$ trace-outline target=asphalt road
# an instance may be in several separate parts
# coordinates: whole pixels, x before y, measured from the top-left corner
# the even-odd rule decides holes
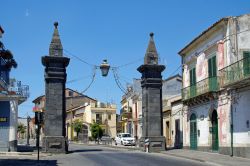
[[[100,146],[91,146],[71,144],[70,147],[70,154],[64,154],[42,157],[40,163],[37,163],[35,156],[31,157],[31,156],[24,157],[26,156],[15,157],[17,156],[9,157],[0,157],[0,166],[29,166],[33,165],[48,166],[129,166],[174,166],[192,166],[209,165],[204,163],[203,163],[186,159],[169,156],[164,154],[154,153],[146,153],[132,150],[122,149],[116,149]]]

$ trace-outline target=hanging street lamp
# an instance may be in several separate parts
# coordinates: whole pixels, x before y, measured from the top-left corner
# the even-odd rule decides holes
[[[102,76],[106,77],[108,74],[110,67],[110,66],[107,61],[106,58],[104,61],[103,59],[102,65],[101,63],[100,67],[102,74]]]

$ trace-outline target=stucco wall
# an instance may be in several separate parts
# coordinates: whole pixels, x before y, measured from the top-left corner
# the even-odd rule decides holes
[[[250,106],[250,102],[249,104],[250,98],[250,90],[246,90],[246,91],[239,92],[237,102],[233,104],[233,108],[234,132],[233,136],[234,140],[234,146],[240,146],[244,147],[245,146],[249,146],[250,148],[250,128],[248,124],[247,126],[247,121],[250,121],[250,110],[249,112]]]

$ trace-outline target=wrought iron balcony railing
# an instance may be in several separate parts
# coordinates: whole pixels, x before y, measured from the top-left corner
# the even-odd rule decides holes
[[[23,98],[28,98],[29,96],[29,86],[27,85],[23,85],[22,86],[21,81],[17,81],[14,79],[10,79],[10,84],[8,88],[8,94],[11,95],[16,95]]]
[[[210,92],[214,92],[218,91],[219,86],[217,77],[211,77],[204,79],[200,81],[195,84],[188,87],[183,88],[182,91],[182,99],[183,101],[188,100],[192,98],[197,97],[203,94]]]
[[[7,91],[8,87],[8,85],[2,76],[0,76],[0,87],[1,91]]]
[[[223,87],[229,86],[233,84],[248,78],[250,78],[250,58],[244,58],[246,59],[242,59],[224,68],[219,71],[220,75],[220,86]]]

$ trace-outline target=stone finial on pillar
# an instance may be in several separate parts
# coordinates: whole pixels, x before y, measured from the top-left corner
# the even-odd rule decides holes
[[[50,45],[49,50],[49,56],[63,56],[63,49],[60,38],[58,30],[58,22],[55,22],[54,25],[54,31]]]
[[[153,38],[154,34],[152,31],[150,34],[150,38],[149,42],[145,55],[144,60],[144,64],[156,64],[157,66],[158,62],[158,54],[156,48],[155,43]]]

